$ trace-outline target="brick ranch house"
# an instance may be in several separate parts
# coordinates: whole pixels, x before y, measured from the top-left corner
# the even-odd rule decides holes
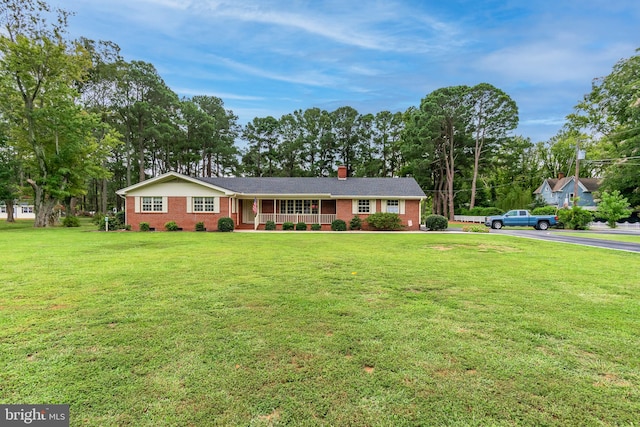
[[[254,178],[232,177],[198,178],[170,172],[117,191],[118,195],[125,199],[126,223],[131,225],[133,230],[139,230],[140,222],[146,222],[157,230],[163,230],[166,222],[175,221],[181,229],[193,231],[197,222],[203,222],[207,230],[217,230],[218,219],[231,216],[237,229],[264,229],[266,221],[272,221],[280,225],[285,222],[304,222],[309,226],[315,223],[321,224],[323,230],[330,230],[331,223],[336,219],[341,219],[348,223],[356,215],[364,219],[375,212],[393,212],[399,215],[406,230],[420,230],[420,203],[426,196],[414,178],[347,178],[346,167],[338,167],[338,178]]]

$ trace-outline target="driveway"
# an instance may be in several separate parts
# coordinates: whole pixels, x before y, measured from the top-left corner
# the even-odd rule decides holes
[[[640,253],[640,243],[622,242],[618,241],[590,238],[586,237],[568,236],[563,231],[557,230],[538,231],[536,230],[516,230],[502,229],[500,230],[491,230],[490,233],[511,235],[519,237],[573,244],[617,250]],[[596,231],[588,233],[607,234],[621,234],[638,235],[638,232],[612,231]]]

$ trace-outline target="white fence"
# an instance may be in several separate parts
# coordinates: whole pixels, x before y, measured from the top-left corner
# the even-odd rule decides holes
[[[625,230],[636,230],[640,231],[640,222],[635,223],[623,222],[616,222],[616,229]],[[611,229],[606,222],[597,221],[590,223],[589,227],[592,229]]]
[[[484,223],[486,217],[482,216],[474,216],[458,215],[454,215],[454,220],[457,221],[461,222],[478,223]]]
[[[337,215],[335,214],[290,214],[268,213],[262,213],[258,215],[259,219],[259,223],[265,223],[268,221],[272,221],[277,224],[281,224],[285,222],[290,222],[295,224],[299,222],[304,222],[308,224],[312,224],[316,223],[321,224],[331,224],[336,219]]]

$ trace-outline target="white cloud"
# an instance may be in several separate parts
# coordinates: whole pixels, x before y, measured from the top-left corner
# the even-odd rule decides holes
[[[171,88],[175,92],[182,95],[193,96],[197,96],[201,95],[208,96],[214,96],[226,100],[253,101],[263,101],[266,99],[264,97],[248,95],[242,95],[233,93],[205,90],[183,87],[184,88],[177,87],[179,88]]]
[[[459,33],[452,25],[424,15],[412,15],[410,10],[403,14],[397,12],[401,9],[407,9],[401,4],[380,4],[376,5],[348,2],[337,7],[326,7],[321,10],[311,8],[294,10],[288,2],[279,2],[275,5],[245,2],[241,6],[234,2],[215,1],[200,6],[209,11],[212,17],[222,17],[235,20],[292,28],[342,44],[370,50],[405,52],[425,52],[438,50],[445,46],[457,45]],[[381,25],[385,30],[377,28]]]
[[[640,13],[640,2],[595,0],[550,3],[546,0],[472,2],[468,1],[446,2],[411,0],[85,0],[46,0],[51,4],[78,12],[69,20],[73,37],[82,35],[97,40],[112,40],[120,45],[126,60],[143,60],[153,63],[170,86],[178,93],[188,95],[208,94],[220,97],[241,117],[274,116],[314,106],[332,109],[344,105],[355,106],[365,113],[418,105],[422,97],[440,87],[486,81],[509,93],[518,103],[521,113],[521,124],[531,136],[548,134],[564,124],[564,117],[589,89],[593,78],[609,74],[617,60],[633,55],[640,42],[636,29]]]
[[[519,122],[521,126],[533,126],[537,125],[550,126],[560,126],[564,125],[566,121],[564,117],[546,117],[548,118],[530,119]]]
[[[315,71],[299,71],[288,73],[279,73],[265,68],[249,65],[227,58],[210,55],[209,57],[217,64],[253,76],[262,78],[290,83],[324,87],[327,86],[335,86],[339,80],[337,77],[331,77]]]
[[[599,76],[608,69],[624,54],[632,51],[629,45],[606,46],[606,49],[598,50],[577,44],[566,43],[559,40],[549,40],[545,42],[533,42],[526,44],[512,46],[495,51],[479,59],[476,64],[482,70],[498,74],[512,81],[525,81],[532,85],[547,84],[554,84],[568,82],[588,82]]]
[[[156,6],[179,10],[188,10],[191,6],[192,2],[188,0],[141,0],[141,2],[147,3]]]

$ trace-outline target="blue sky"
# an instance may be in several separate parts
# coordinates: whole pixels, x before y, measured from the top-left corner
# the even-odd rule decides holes
[[[113,41],[121,47],[124,59],[152,62],[168,85],[180,96],[218,95],[243,124],[256,117],[279,116],[315,106],[331,111],[347,104],[364,114],[387,110],[397,112],[420,104],[420,100],[433,90],[447,86],[488,82],[506,92],[518,103],[521,123],[515,133],[531,138],[534,142],[546,140],[556,134],[577,102],[590,90],[592,78],[609,74],[616,61],[634,55],[640,46],[640,0],[437,0],[327,0],[107,0],[49,0],[49,4],[75,12],[69,23],[70,36]]]

